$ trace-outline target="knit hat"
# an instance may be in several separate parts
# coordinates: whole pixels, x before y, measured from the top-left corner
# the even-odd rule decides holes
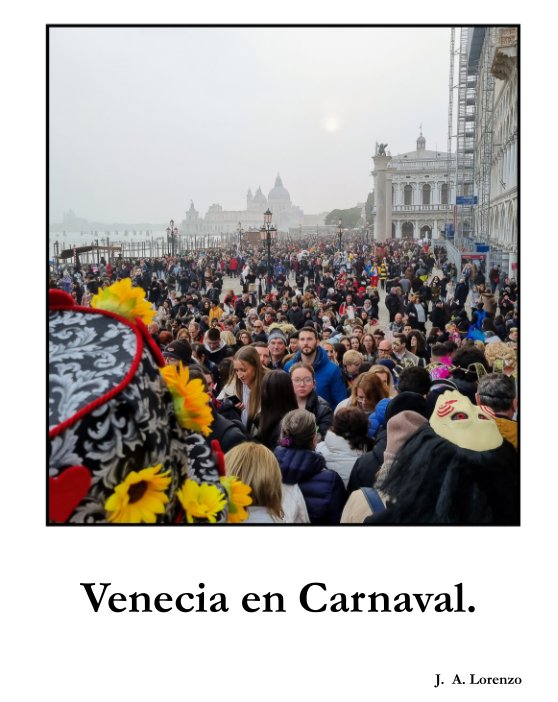
[[[433,413],[430,419],[430,425],[436,433],[459,447],[475,451],[485,451],[497,448],[502,444],[503,440],[495,421],[493,410],[485,406],[478,407],[471,402],[469,398],[456,391],[445,393],[438,397]]]
[[[404,411],[412,411],[423,416],[426,420],[429,417],[426,400],[423,396],[417,393],[409,391],[405,391],[400,393],[390,401],[386,413],[386,419],[389,420],[398,414]]]
[[[286,345],[287,341],[285,334],[278,328],[274,328],[269,332],[268,337],[268,342],[274,339],[278,339],[282,340]]]
[[[389,462],[391,463],[400,449],[413,434],[422,426],[428,422],[422,413],[410,410],[404,410],[388,419],[387,426],[387,441],[384,456],[384,463]]]

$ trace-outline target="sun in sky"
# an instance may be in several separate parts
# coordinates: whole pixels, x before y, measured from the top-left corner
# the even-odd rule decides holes
[[[325,117],[322,123],[323,130],[330,132],[334,132],[338,130],[340,126],[339,118],[335,115],[330,115]]]

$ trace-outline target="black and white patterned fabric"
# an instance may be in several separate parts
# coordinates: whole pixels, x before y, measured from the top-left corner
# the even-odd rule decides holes
[[[169,470],[173,481],[166,492],[170,498],[164,514],[158,516],[157,523],[174,523],[183,510],[175,494],[187,478],[220,486],[218,473],[211,450],[201,435],[193,434],[180,427],[175,416],[172,397],[160,373],[152,351],[132,325],[101,313],[77,308],[51,311],[49,315],[49,431],[51,435],[49,447],[49,477],[59,477],[71,466],[84,466],[91,473],[91,484],[87,493],[68,517],[67,522],[77,524],[107,522],[104,503],[130,471],[137,471],[162,463],[164,471]],[[124,381],[138,353],[140,365],[127,384],[113,397],[88,410],[74,422],[72,418]],[[56,435],[56,427],[66,421],[69,425]],[[226,509],[219,514],[218,521],[226,521]]]
[[[138,351],[137,335],[131,327],[103,315],[92,313],[81,313],[74,310],[50,312],[49,340],[49,431],[116,386],[123,381]]]

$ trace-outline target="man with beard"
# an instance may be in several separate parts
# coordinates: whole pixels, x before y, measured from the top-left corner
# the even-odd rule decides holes
[[[312,366],[314,370],[317,394],[323,398],[333,408],[347,397],[347,391],[343,382],[341,369],[329,360],[327,353],[322,347],[318,346],[318,333],[313,327],[303,327],[299,333],[299,350],[285,366],[287,372],[294,363],[300,362],[307,366]]]

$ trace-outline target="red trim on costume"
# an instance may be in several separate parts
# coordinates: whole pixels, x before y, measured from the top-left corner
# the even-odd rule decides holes
[[[77,305],[73,297],[68,293],[62,290],[58,289],[49,289],[49,307],[56,305],[62,305],[68,307],[73,307]]]
[[[219,471],[219,476],[226,476],[225,463],[225,457],[219,441],[215,439],[211,441],[211,447],[214,459]]]
[[[137,345],[136,353],[130,367],[123,380],[116,386],[103,395],[86,405],[73,415],[49,431],[49,438],[51,439],[55,437],[68,427],[72,425],[98,407],[104,404],[121,392],[131,381],[139,366],[143,350],[143,337],[138,327],[128,320],[113,312],[96,308],[84,307],[73,304],[74,305],[49,305],[49,310],[72,311],[99,314],[112,318],[126,325],[132,329],[136,337]]]

